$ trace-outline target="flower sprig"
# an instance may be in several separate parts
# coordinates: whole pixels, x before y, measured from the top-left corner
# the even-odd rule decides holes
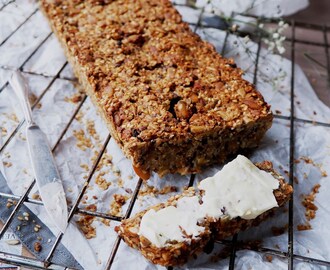
[[[262,41],[268,46],[268,50],[273,52],[277,50],[279,54],[283,54],[285,51],[283,44],[286,38],[283,34],[283,32],[289,25],[282,20],[280,20],[276,28],[269,29],[265,32],[268,34],[267,36],[262,38]],[[263,24],[259,24],[259,28],[263,28]]]
[[[276,50],[279,54],[283,54],[285,52],[284,41],[286,40],[286,36],[283,34],[284,30],[288,28],[289,25],[282,20],[279,20],[276,26],[272,25],[272,27],[267,27],[262,23],[258,24],[257,20],[252,22],[250,21],[243,21],[234,17],[223,17],[222,19],[226,20],[230,25],[229,30],[233,32],[238,32],[242,25],[248,26],[253,29],[257,29],[261,37],[261,39],[267,46],[268,50],[275,54]]]
[[[249,32],[251,32],[252,36],[255,31],[260,35],[261,39],[267,46],[269,51],[273,53],[277,53],[282,54],[285,52],[284,42],[286,38],[283,33],[285,29],[289,26],[284,20],[280,19],[274,28],[274,23],[270,26],[266,26],[262,23],[259,22],[256,18],[247,16],[240,15],[230,16],[226,16],[216,4],[211,0],[200,0],[198,6],[199,7],[203,7],[204,12],[208,12],[211,13],[225,21],[229,26],[229,30],[232,32],[238,32],[242,28],[249,28]],[[249,9],[256,8],[256,1],[252,1],[251,5],[247,11],[242,14],[248,13]],[[278,6],[279,11],[280,13],[280,7]]]

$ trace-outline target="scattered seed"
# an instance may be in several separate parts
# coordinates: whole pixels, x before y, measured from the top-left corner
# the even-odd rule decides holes
[[[16,218],[21,221],[23,220],[23,217],[19,216]]]
[[[10,245],[16,245],[20,244],[20,241],[18,240],[7,240],[6,243]]]
[[[41,246],[40,242],[35,242],[34,245],[34,249],[36,252],[40,252],[42,250],[42,246]]]
[[[6,207],[9,208],[13,206],[13,204],[9,202],[7,202]]]
[[[25,212],[23,214],[24,217],[29,217],[29,213]]]
[[[35,227],[34,226],[34,231],[37,232],[39,231],[39,228]]]
[[[19,224],[16,228],[17,231],[20,231],[20,227]]]
[[[41,199],[39,194],[34,193],[33,195],[32,193],[32,199],[39,200]]]
[[[42,227],[38,224],[37,224],[34,226],[40,229]]]
[[[26,216],[23,218],[27,221],[30,219],[28,218],[30,217]]]

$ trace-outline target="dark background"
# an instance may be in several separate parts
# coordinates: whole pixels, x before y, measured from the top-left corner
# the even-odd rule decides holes
[[[330,53],[330,0],[310,0],[310,5],[305,9],[293,15],[283,18],[288,21],[294,20],[298,22],[302,22],[320,25],[321,26],[327,26],[327,31],[314,30],[300,27],[296,27],[296,39],[307,41],[316,42],[323,45],[319,46],[302,44],[303,43],[296,43],[295,50],[295,62],[302,67],[310,82],[319,98],[330,108],[330,88],[329,65],[330,61],[329,57]],[[291,59],[289,43],[286,45],[287,50],[285,54],[287,58]],[[327,43],[325,39],[325,32],[327,37]],[[327,47],[324,45],[328,43]],[[288,31],[292,31],[289,28]],[[328,60],[327,57],[327,52],[328,54]]]
[[[330,23],[330,0],[310,0],[310,5],[305,9],[291,16],[287,17],[287,19],[295,19],[298,21],[302,21],[310,23],[314,23],[318,24],[322,23]]]

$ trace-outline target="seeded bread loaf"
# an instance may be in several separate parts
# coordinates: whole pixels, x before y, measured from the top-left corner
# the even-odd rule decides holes
[[[189,188],[180,195],[170,198],[167,202],[158,204],[138,213],[133,217],[122,221],[121,225],[117,226],[115,230],[129,246],[138,250],[149,260],[153,263],[165,266],[177,266],[186,263],[188,259],[202,252],[206,245],[211,241],[223,239],[231,236],[252,226],[256,226],[269,217],[273,215],[275,208],[270,209],[253,219],[245,219],[238,217],[233,219],[223,218],[217,219],[206,217],[199,225],[206,229],[196,238],[187,235],[186,241],[174,241],[167,244],[166,246],[158,247],[153,244],[145,237],[139,234],[141,220],[148,210],[153,209],[157,211],[169,206],[175,206],[180,199],[184,197],[191,197],[200,194],[195,188]],[[278,189],[274,190],[273,193],[279,207],[284,206],[291,196],[293,191],[292,187],[284,181],[283,177],[273,170],[272,163],[267,161],[262,163],[257,164],[257,167],[272,174],[279,182]]]
[[[64,48],[67,58],[84,89],[100,112],[112,135],[127,157],[131,159],[136,172],[144,179],[148,178],[149,172],[154,171],[161,175],[169,173],[179,173],[184,174],[198,172],[206,166],[225,161],[227,157],[241,150],[256,147],[272,122],[272,115],[269,107],[254,86],[242,78],[242,72],[231,59],[226,59],[219,55],[213,46],[191,31],[187,23],[183,22],[180,15],[168,0],[41,0],[40,5],[52,28]]]

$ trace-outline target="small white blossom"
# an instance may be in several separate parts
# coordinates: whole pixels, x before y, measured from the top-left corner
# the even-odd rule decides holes
[[[272,41],[271,40],[268,44],[268,49],[269,51],[273,51],[275,48],[275,43]]]
[[[274,34],[273,32],[273,39],[279,39],[280,36],[279,33],[275,32]]]
[[[285,36],[280,36],[279,41],[283,42],[286,38]]]
[[[243,42],[246,44],[250,41],[250,37],[248,35],[243,38]]]
[[[279,54],[283,54],[285,51],[285,47],[284,49],[283,42],[284,42],[286,38],[285,36],[281,34],[288,26],[288,24],[283,21],[279,21],[278,26],[277,28],[273,29],[268,29],[270,30],[264,29],[264,32],[266,35],[267,36],[262,38],[263,42],[268,46],[268,50],[273,52],[276,50]]]
[[[286,51],[284,47],[282,46],[277,46],[277,49],[280,54],[282,54]]]

